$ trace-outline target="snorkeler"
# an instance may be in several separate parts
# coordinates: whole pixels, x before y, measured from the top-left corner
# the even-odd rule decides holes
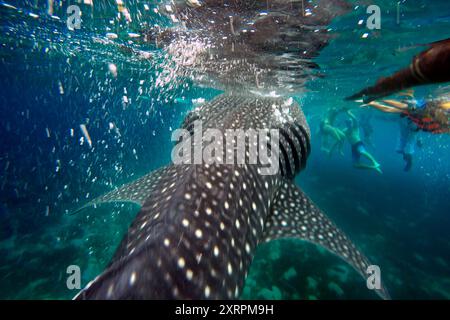
[[[421,143],[419,139],[416,138],[418,133],[413,123],[402,118],[399,123],[400,129],[399,144],[397,152],[403,155],[403,160],[404,158],[405,164],[404,171],[407,172],[411,170],[413,161],[413,156],[415,152],[415,147],[417,146],[421,147]]]
[[[412,62],[408,68],[403,69],[388,77],[379,79],[375,85],[364,89],[356,94],[345,99],[348,100],[354,100],[362,98],[365,103],[381,98],[407,88],[422,85],[437,83],[441,83],[450,81],[450,39],[446,39],[438,42],[431,43],[429,49],[414,57]]]
[[[335,107],[330,107],[327,111],[325,115],[320,124],[319,132],[322,137],[321,150],[325,152],[330,156],[337,147],[341,155],[344,155],[342,150],[345,140],[345,133],[334,125],[336,118],[341,111]],[[331,147],[330,144],[330,138],[331,140]]]
[[[371,122],[373,116],[369,113],[365,113],[360,116],[359,120],[360,126],[362,132],[363,140],[366,144],[372,148],[376,147],[375,146],[372,141],[372,136],[374,132],[374,130],[373,126]]]
[[[360,130],[357,118],[350,112],[352,111],[347,111],[349,118],[346,123],[347,123],[347,127],[345,131],[346,136],[352,148],[352,152],[353,166],[360,169],[372,169],[380,173],[382,173],[380,165],[371,154],[367,151],[363,142],[360,135]],[[361,160],[361,156],[365,157],[373,164],[371,165],[363,164]]]
[[[362,106],[373,107],[383,112],[388,113],[400,114],[401,117],[408,117],[409,120],[415,124],[418,130],[420,130],[436,134],[446,133],[450,133],[450,101],[438,99],[426,101],[421,99],[417,100],[413,99],[399,101],[395,100],[382,100],[382,102],[377,102],[373,101]]]

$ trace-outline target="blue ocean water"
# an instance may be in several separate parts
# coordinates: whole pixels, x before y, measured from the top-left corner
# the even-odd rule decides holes
[[[137,210],[131,205],[106,205],[75,215],[68,214],[93,198],[134,179],[169,162],[172,148],[171,134],[198,98],[209,100],[221,92],[217,89],[201,87],[191,81],[164,75],[164,56],[154,55],[151,60],[128,53],[122,45],[128,45],[134,49],[154,53],[156,48],[140,43],[129,43],[131,34],[141,31],[139,22],[165,24],[152,10],[144,10],[141,19],[128,24],[121,22],[110,23],[118,12],[114,1],[94,1],[94,6],[85,5],[86,15],[81,30],[68,31],[65,22],[65,1],[54,1],[53,16],[48,13],[47,1],[16,1],[0,4],[0,149],[0,299],[69,299],[77,292],[66,287],[67,265],[80,265],[83,286],[100,273],[108,262]],[[337,19],[330,27],[334,38],[315,60],[324,76],[308,83],[304,91],[294,97],[301,105],[311,126],[313,150],[306,169],[295,180],[305,191],[381,269],[384,281],[394,299],[448,299],[450,295],[450,202],[450,136],[421,133],[423,147],[416,150],[412,172],[403,172],[403,158],[396,153],[399,120],[372,110],[356,111],[358,117],[370,115],[373,132],[368,149],[382,166],[383,174],[352,168],[350,146],[346,144],[343,155],[328,156],[320,150],[319,123],[329,107],[349,107],[343,98],[407,65],[413,56],[425,48],[420,45],[450,37],[450,2],[444,1],[371,1],[382,9],[382,26],[380,30],[368,30],[365,25],[367,2],[354,1],[353,11]],[[242,297],[250,299],[377,299],[357,274],[340,259],[313,245],[294,240],[283,240],[263,245],[258,249]],[[446,88],[442,85],[416,88],[416,96],[427,97]],[[125,1],[132,16],[146,4],[152,9],[154,1]],[[81,124],[85,125],[92,140],[92,148],[80,129]],[[118,34],[118,38],[107,43],[106,33]]]

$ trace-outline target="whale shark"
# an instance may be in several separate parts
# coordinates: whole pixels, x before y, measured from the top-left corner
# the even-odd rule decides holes
[[[167,52],[169,74],[191,78],[196,82],[223,89],[224,93],[192,110],[185,118],[180,128],[193,135],[194,122],[201,121],[203,132],[211,128],[227,136],[227,130],[275,130],[279,137],[275,145],[271,139],[266,148],[277,154],[278,170],[272,174],[262,174],[263,163],[246,161],[242,163],[171,163],[87,203],[82,209],[108,202],[132,202],[138,204],[140,208],[112,259],[104,271],[79,292],[75,299],[236,299],[240,297],[256,248],[263,243],[283,238],[293,238],[309,242],[325,248],[348,263],[365,279],[370,262],[351,241],[312,201],[294,182],[295,177],[305,168],[311,149],[310,130],[300,104],[285,95],[302,88],[318,67],[312,60],[329,40],[327,26],[333,18],[347,11],[349,7],[345,1],[335,0],[326,1],[274,0],[270,1],[212,0],[169,1],[161,9],[175,24],[164,30],[157,29],[145,31],[147,41],[153,41]],[[214,142],[208,139],[192,140],[187,144],[205,151]],[[375,292],[382,298],[390,298],[386,287],[382,284]],[[246,154],[253,141],[245,139]]]
[[[279,129],[279,171],[272,175],[260,175],[261,164],[170,164],[90,202],[86,206],[113,201],[129,201],[139,204],[141,208],[128,230],[107,269],[77,295],[77,299],[236,299],[242,291],[255,250],[260,243],[282,238],[296,238],[322,246],[343,259],[365,277],[369,262],[350,240],[308,197],[294,182],[294,178],[304,167],[311,149],[309,128],[300,106],[294,100],[288,105],[284,98],[274,98],[248,95],[224,94],[192,111],[181,126],[188,129],[194,120],[202,120],[203,130],[214,128],[224,131],[228,129]],[[377,291],[384,299],[389,296],[384,286]],[[203,141],[206,149],[209,141]]]

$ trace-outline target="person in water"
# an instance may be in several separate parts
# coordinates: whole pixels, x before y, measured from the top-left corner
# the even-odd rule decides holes
[[[417,100],[411,97],[410,99],[400,101],[396,100],[382,100],[382,102],[373,101],[362,106],[372,107],[386,113],[393,113],[398,114],[402,117],[407,117],[411,122],[415,124],[417,129],[435,134],[450,133],[450,101],[447,99],[438,99],[426,101],[422,99]]]
[[[330,107],[327,111],[325,115],[320,124],[319,132],[322,137],[321,150],[326,152],[330,157],[337,147],[341,155],[344,155],[342,150],[345,140],[345,134],[342,130],[335,126],[335,122],[337,117],[342,110],[335,107]]]
[[[345,130],[345,134],[349,143],[350,143],[352,150],[353,167],[360,169],[371,169],[376,171],[382,174],[381,166],[370,153],[366,150],[365,145],[361,139],[360,128],[358,121],[351,111],[346,111],[349,117],[346,122],[347,126]],[[365,164],[362,162],[361,157],[367,158],[371,163],[371,165]]]
[[[360,116],[359,121],[363,137],[363,141],[371,148],[375,148],[375,146],[372,140],[372,135],[373,137],[374,130],[373,126],[371,122],[373,116],[369,113],[364,113],[364,114]]]
[[[407,67],[386,78],[382,78],[373,86],[366,88],[355,94],[345,99],[348,100],[354,100],[362,98],[365,103],[381,98],[402,90],[416,86],[437,83],[450,82],[450,38],[445,40],[440,41],[429,44],[429,48],[413,58],[411,64]]]
[[[403,155],[403,159],[405,163],[404,171],[407,172],[411,170],[413,162],[413,156],[415,152],[415,147],[417,146],[421,147],[421,141],[417,137],[418,132],[415,127],[413,123],[404,119],[400,119],[399,125],[400,129],[399,142],[397,152]]]

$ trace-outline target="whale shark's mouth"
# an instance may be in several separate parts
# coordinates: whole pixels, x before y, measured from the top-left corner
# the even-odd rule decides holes
[[[266,1],[181,0],[165,2],[161,7],[161,11],[168,15],[174,23],[173,27],[160,31],[155,37],[158,45],[166,49],[171,56],[175,66],[170,67],[177,73],[191,78],[198,83],[225,90],[263,92],[274,91],[278,94],[298,92],[303,88],[306,81],[319,76],[318,65],[312,61],[322,48],[326,46],[331,37],[328,27],[332,19],[346,12],[350,7],[345,1],[337,0],[328,1],[276,0]]]

